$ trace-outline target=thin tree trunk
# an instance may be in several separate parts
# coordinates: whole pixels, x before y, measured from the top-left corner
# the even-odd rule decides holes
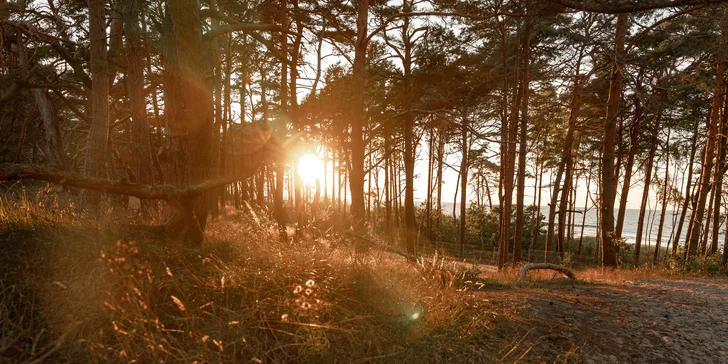
[[[711,227],[713,208],[713,204],[714,200],[715,190],[711,188],[710,195],[708,199],[707,217],[706,217],[704,229],[701,230],[701,234],[702,236],[700,242],[699,250],[701,256],[705,256],[707,251],[707,243],[710,230],[711,232]]]
[[[551,199],[549,205],[549,212],[546,239],[545,255],[552,250],[553,245],[556,210],[563,176],[565,167],[571,163],[575,129],[576,129],[576,123],[581,107],[581,89],[584,78],[580,73],[580,67],[583,54],[583,47],[577,60],[576,73],[572,93],[569,120],[562,153],[562,157],[558,165],[556,174],[551,193]]]
[[[459,232],[460,252],[460,259],[464,258],[465,240],[465,234],[467,202],[467,184],[469,157],[469,151],[467,127],[468,123],[467,112],[465,112],[463,116],[461,129],[462,141],[462,158],[460,175],[461,175],[460,179],[461,183],[460,186],[461,190],[460,209],[460,228]]]
[[[700,183],[696,208],[693,213],[695,222],[689,231],[688,244],[686,259],[689,259],[697,253],[700,231],[705,210],[706,201],[711,185],[710,181],[712,168],[714,163],[714,153],[717,131],[720,121],[720,115],[724,89],[724,73],[725,63],[723,58],[719,57],[716,67],[716,76],[711,111],[711,116],[708,126],[707,137],[703,164],[703,168],[701,172]],[[725,20],[723,19],[721,27],[722,27],[721,45],[725,44],[726,32]],[[722,17],[725,17],[726,9]]]
[[[714,196],[713,209],[713,227],[709,253],[712,254],[716,253],[718,246],[718,238],[721,218],[720,214],[720,210],[722,198],[723,179],[726,168],[725,158],[726,160],[726,133],[728,133],[728,115],[725,114],[728,112],[728,95],[724,95],[723,106],[723,111],[721,116],[720,131],[717,137],[717,142],[718,146],[716,166],[714,170],[713,183]]]
[[[285,162],[281,156],[276,160],[275,175],[275,187],[274,208],[281,241],[287,241],[286,222],[286,212],[284,208],[284,184]],[[279,94],[280,100],[279,119],[274,128],[278,138],[282,141],[285,137],[287,127],[286,123],[288,112],[288,68],[286,62],[281,62],[280,83],[280,90]],[[287,0],[281,0],[281,28],[288,29],[288,19]],[[286,33],[280,33],[280,40],[281,54],[287,57],[288,53],[288,42]]]
[[[670,152],[669,148],[670,142],[670,130],[668,127],[667,140],[666,138],[665,158],[666,160],[663,190],[662,193],[662,202],[660,219],[657,236],[654,254],[653,259],[653,264],[658,264],[659,260],[659,254],[661,243],[664,223],[666,212],[667,205],[668,203],[667,199],[669,192],[668,184],[669,178],[669,160]]]
[[[538,192],[534,191],[535,203],[536,208],[534,214],[534,224],[532,234],[532,239],[529,250],[535,245],[537,244],[539,238],[540,232],[541,201],[543,185],[543,175],[545,160],[546,159],[542,157],[540,165],[540,170],[538,174]]]
[[[685,189],[685,194],[678,224],[672,248],[672,255],[675,256],[678,248],[686,215],[690,205],[692,193],[691,187],[695,157],[697,150],[698,129],[699,123],[696,122],[693,132],[693,136],[691,142],[691,152],[687,168],[688,170],[687,183]]]
[[[640,129],[640,123],[643,117],[641,105],[641,100],[639,96],[635,94],[634,101],[634,120],[629,130],[630,142],[625,170],[624,180],[623,180],[615,232],[617,239],[621,239],[628,197],[631,187],[631,179],[633,172],[634,162],[639,143],[638,140]],[[638,76],[637,89],[638,94],[641,92],[641,87],[639,81],[642,73],[640,72]]]
[[[643,191],[640,211],[638,221],[634,254],[634,260],[633,264],[635,267],[639,266],[640,262],[641,245],[644,220],[649,193],[652,175],[654,159],[656,151],[661,120],[662,112],[662,106],[658,106],[660,107],[655,118],[652,133],[651,144],[647,161],[645,168],[645,175]]]
[[[521,246],[523,238],[524,211],[525,207],[524,201],[525,193],[526,160],[527,132],[529,120],[528,116],[529,98],[529,83],[530,53],[531,49],[530,42],[532,24],[530,19],[526,19],[524,39],[522,82],[522,97],[519,145],[517,184],[516,221],[516,225],[514,233],[514,248],[513,263],[516,264],[521,260]]]

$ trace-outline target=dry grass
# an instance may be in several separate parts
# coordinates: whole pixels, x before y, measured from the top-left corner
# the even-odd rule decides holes
[[[487,311],[467,305],[467,276],[459,272],[437,270],[426,264],[413,265],[400,258],[361,248],[336,235],[310,236],[297,243],[280,243],[275,226],[260,213],[254,218],[238,212],[210,224],[203,247],[189,247],[125,227],[134,220],[112,212],[99,220],[86,218],[51,194],[39,194],[31,199],[21,193],[17,199],[3,197],[0,205],[0,362],[72,361],[77,362],[314,362],[496,362],[507,353],[512,357],[523,353],[511,352],[514,335],[493,335]]]
[[[277,230],[262,209],[253,215],[234,211],[210,224],[202,247],[190,247],[128,227],[140,219],[109,208],[101,219],[92,219],[77,212],[68,196],[44,189],[30,194],[22,192],[0,197],[0,362],[198,362],[333,363],[536,362],[556,360],[570,362],[579,348],[552,344],[535,333],[533,319],[520,314],[531,294],[557,287],[566,281],[549,271],[530,272],[528,281],[516,282],[517,269],[482,273],[478,279],[462,268],[440,269],[429,261],[412,264],[395,255],[383,253],[339,235],[313,231],[298,243],[280,243]],[[694,274],[680,269],[641,269],[631,270],[586,269],[576,272],[581,284],[678,277]]]

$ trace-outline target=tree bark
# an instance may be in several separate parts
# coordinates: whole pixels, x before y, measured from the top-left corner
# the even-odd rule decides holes
[[[467,203],[467,181],[468,177],[469,149],[467,126],[468,124],[467,113],[464,113],[462,121],[461,134],[462,142],[461,146],[462,150],[462,158],[460,174],[460,186],[461,190],[460,199],[460,222],[459,231],[460,253],[460,259],[464,258],[465,242]]]
[[[514,235],[513,262],[515,264],[519,263],[521,258],[521,245],[523,238],[524,211],[525,207],[524,201],[525,189],[527,141],[529,95],[529,74],[531,45],[530,44],[532,22],[527,18],[525,28],[523,50],[523,64],[522,77],[521,114],[519,144],[517,183],[516,224]]]
[[[152,168],[152,152],[149,134],[149,124],[147,119],[144,89],[144,52],[139,24],[139,17],[141,4],[139,0],[124,0],[123,5],[124,30],[126,38],[126,48],[125,52],[127,65],[125,78],[127,89],[131,118],[131,157],[132,163],[138,182],[148,184],[153,183]]]
[[[693,167],[697,150],[697,145],[698,129],[699,123],[696,122],[694,127],[691,145],[691,152],[687,168],[688,172],[687,180],[685,190],[685,194],[679,220],[672,247],[672,256],[676,255],[686,215],[689,208],[692,194],[691,193],[691,189],[692,177],[694,168]]]
[[[666,143],[665,156],[665,172],[663,184],[660,221],[659,222],[657,237],[654,253],[653,260],[653,264],[657,264],[659,260],[659,254],[661,243],[663,231],[664,223],[668,201],[669,187],[669,172],[670,152],[669,148],[670,142],[670,129],[668,128]]]
[[[728,133],[728,117],[725,112],[728,111],[728,102],[726,102],[728,95],[724,95],[723,110],[721,117],[720,132],[717,137],[717,142],[718,146],[716,168],[714,169],[713,184],[714,195],[713,210],[713,225],[709,254],[717,253],[719,229],[721,224],[721,219],[720,210],[722,199],[723,180],[726,169],[726,133]]]
[[[212,90],[208,75],[210,74],[209,58],[203,40],[198,3],[194,0],[181,0],[166,3],[169,16],[169,27],[165,35],[168,44],[165,69],[166,74],[165,94],[165,104],[168,120],[172,175],[171,181],[180,189],[203,182],[210,176],[213,118],[213,103]],[[175,211],[167,225],[169,230],[181,239],[200,244],[206,224],[209,208],[207,196],[190,202],[190,206],[181,213]]]
[[[351,103],[352,107],[351,128],[351,170],[349,179],[352,198],[351,206],[354,224],[357,228],[362,228],[365,217],[364,196],[364,163],[366,142],[363,137],[363,131],[365,115],[364,91],[366,82],[366,57],[368,42],[368,16],[370,0],[358,0],[357,5],[357,35],[354,47],[355,53],[352,70],[352,90]]]
[[[708,130],[703,165],[701,173],[696,209],[694,211],[694,222],[689,230],[688,245],[686,259],[693,257],[697,252],[703,218],[705,211],[706,200],[711,186],[711,173],[714,162],[714,151],[716,140],[717,131],[720,121],[720,115],[724,89],[724,73],[725,63],[723,58],[719,57],[716,67],[716,74],[713,99],[712,102],[711,117],[708,123]],[[722,29],[721,44],[725,44],[726,32],[724,20],[721,25]]]
[[[34,98],[40,114],[43,124],[43,129],[46,143],[44,149],[47,157],[51,165],[65,169],[67,163],[61,134],[57,119],[56,113],[46,93],[46,89],[34,88],[33,91]]]
[[[603,246],[602,266],[616,266],[619,247],[615,244],[614,227],[614,199],[616,184],[614,178],[615,138],[615,128],[621,102],[621,95],[623,86],[624,60],[625,62],[624,46],[626,35],[628,19],[628,14],[618,14],[615,35],[615,41],[606,118],[604,125],[604,136],[602,152],[601,211],[601,238]]]
[[[91,123],[86,150],[86,154],[84,174],[89,177],[103,178],[106,172],[105,165],[109,135],[109,125],[108,102],[109,87],[108,68],[105,0],[88,0],[89,14],[90,61],[92,83],[92,90],[90,94],[91,116]],[[99,193],[89,193],[85,197],[87,203],[95,210],[98,206],[100,197]]]
[[[619,208],[617,216],[616,228],[615,232],[617,239],[621,239],[628,197],[631,187],[631,180],[633,172],[635,156],[638,148],[638,141],[640,129],[640,124],[643,117],[639,93],[641,92],[641,85],[639,81],[641,72],[638,77],[637,88],[634,100],[634,119],[632,124],[629,129],[630,142],[621,191]]]
[[[640,263],[641,244],[645,213],[646,212],[652,175],[654,161],[658,140],[658,134],[660,129],[660,125],[662,113],[662,106],[657,106],[661,109],[659,109],[655,118],[652,133],[650,150],[645,168],[645,175],[643,191],[636,235],[633,267],[638,267]]]

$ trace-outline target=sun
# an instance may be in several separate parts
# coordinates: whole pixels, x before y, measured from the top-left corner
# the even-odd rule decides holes
[[[320,159],[316,155],[308,153],[299,158],[298,167],[299,174],[304,183],[312,183],[323,176],[323,165]]]

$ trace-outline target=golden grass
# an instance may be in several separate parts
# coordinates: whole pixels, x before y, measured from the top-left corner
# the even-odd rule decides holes
[[[134,219],[112,212],[99,220],[89,219],[52,198],[29,198],[21,193],[18,199],[3,197],[0,201],[0,320],[0,361],[29,362],[40,360],[84,362],[347,362],[496,362],[499,354],[512,338],[490,339],[487,346],[476,345],[471,337],[487,333],[486,311],[469,309],[464,292],[466,276],[461,272],[436,270],[426,264],[414,265],[397,256],[361,249],[338,235],[310,236],[297,243],[281,243],[273,223],[260,214],[254,218],[235,212],[210,224],[203,247],[192,247],[161,239],[125,226]]]
[[[280,242],[276,227],[263,211],[251,216],[237,211],[210,223],[203,246],[194,248],[128,227],[141,219],[109,208],[100,219],[91,219],[72,207],[73,199],[42,188],[30,198],[25,192],[0,197],[0,362],[186,362],[345,363],[524,362],[541,361],[543,353],[561,350],[568,358],[570,348],[541,349],[542,341],[531,337],[532,321],[518,314],[518,307],[490,306],[487,298],[496,294],[514,296],[518,289],[562,284],[560,276],[548,271],[530,272],[528,281],[516,282],[518,269],[482,273],[477,280],[460,268],[440,269],[427,261],[412,265],[400,257],[374,250],[339,235],[313,231],[298,242]],[[693,273],[678,269],[601,270],[597,268],[576,271],[581,282],[619,282],[627,280],[683,277]]]

